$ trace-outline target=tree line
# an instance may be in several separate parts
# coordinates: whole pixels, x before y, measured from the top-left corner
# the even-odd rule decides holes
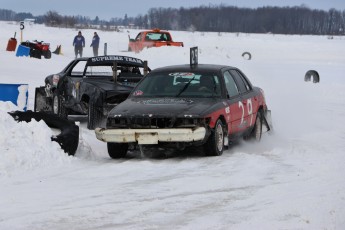
[[[0,9],[0,20],[11,21],[19,21],[28,18],[35,18],[37,23],[43,23],[48,26],[71,27],[87,27],[93,25],[99,25],[105,28],[113,28],[119,26],[134,26],[138,28],[159,28],[169,30],[219,32],[267,33],[282,34],[303,34],[326,35],[342,35],[345,31],[345,10],[341,11],[335,9],[331,9],[327,11],[312,9],[303,6],[293,7],[262,7],[253,9],[251,8],[240,8],[221,4],[188,8],[150,8],[146,14],[133,17],[128,17],[126,13],[123,18],[112,18],[109,20],[100,20],[99,17],[92,19],[78,15],[76,16],[63,16],[54,11],[48,11],[44,16],[34,16],[30,13],[19,13],[9,10]]]

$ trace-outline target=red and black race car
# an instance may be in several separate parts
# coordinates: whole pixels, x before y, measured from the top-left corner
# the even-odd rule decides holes
[[[190,146],[201,146],[207,156],[217,156],[222,154],[225,146],[229,145],[233,139],[240,137],[247,139],[253,139],[260,140],[263,132],[271,130],[270,112],[266,104],[263,90],[252,85],[245,75],[238,68],[221,65],[198,64],[200,65],[184,65],[170,66],[156,69],[149,73],[134,89],[126,100],[111,110],[107,119],[106,128],[96,128],[95,132],[98,139],[107,143],[109,157],[114,158],[120,158],[125,156],[129,147],[137,145],[154,145],[164,147],[184,148]]]

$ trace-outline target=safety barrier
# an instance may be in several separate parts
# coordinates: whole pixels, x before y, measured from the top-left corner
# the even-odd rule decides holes
[[[28,95],[28,84],[1,84],[0,82],[0,101],[10,101],[17,106],[18,106],[18,109],[26,111],[27,107]]]

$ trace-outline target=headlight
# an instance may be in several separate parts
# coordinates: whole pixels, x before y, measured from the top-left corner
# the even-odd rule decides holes
[[[58,84],[59,80],[59,75],[53,75],[53,79],[52,80],[53,86],[55,86],[55,88]]]

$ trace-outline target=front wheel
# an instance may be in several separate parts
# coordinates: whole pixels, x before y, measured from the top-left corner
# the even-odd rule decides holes
[[[68,114],[66,109],[63,105],[62,101],[62,97],[55,93],[53,96],[52,108],[52,112],[60,117],[65,118],[67,118]]]
[[[218,119],[216,123],[215,127],[212,131],[212,132],[207,141],[203,146],[204,151],[206,156],[221,156],[224,150],[224,137],[225,133],[224,132],[223,125],[222,121]]]
[[[122,158],[126,156],[128,149],[128,144],[126,143],[112,143],[108,142],[107,145],[108,153],[111,158],[114,159]]]

